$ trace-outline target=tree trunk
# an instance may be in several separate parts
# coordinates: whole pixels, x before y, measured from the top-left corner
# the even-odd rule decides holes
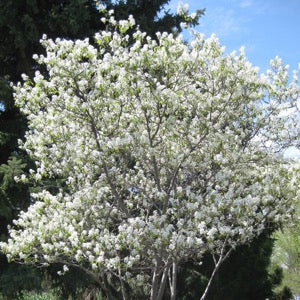
[[[168,263],[164,266],[162,276],[161,273],[161,260],[157,261],[156,262],[156,263],[152,279],[152,282],[151,295],[150,299],[153,300],[161,300],[163,297],[168,276],[168,273],[172,264],[170,262]]]
[[[201,300],[205,300],[205,299],[207,295],[213,279],[214,279],[214,277],[220,266],[222,261],[222,256],[221,256],[218,261],[212,273],[208,283],[202,296],[200,299]]]
[[[214,277],[219,269],[221,265],[224,261],[224,260],[228,258],[233,249],[231,248],[224,256],[224,252],[226,243],[224,243],[223,248],[221,252],[221,254],[218,260],[215,264],[215,267],[212,273],[208,283],[204,292],[200,299],[201,300],[205,300],[207,296],[208,292],[214,278]]]
[[[152,278],[151,296],[150,299],[152,300],[156,300],[156,296],[158,288],[159,272],[159,263],[157,258],[156,261],[155,266]]]
[[[171,300],[175,300],[176,298],[177,282],[177,264],[174,260],[172,267],[172,278],[170,287],[171,295]]]
[[[158,297],[154,300],[161,300],[163,297],[164,293],[167,280],[169,270],[171,266],[172,265],[167,265],[164,270],[161,280],[159,290],[157,296]]]

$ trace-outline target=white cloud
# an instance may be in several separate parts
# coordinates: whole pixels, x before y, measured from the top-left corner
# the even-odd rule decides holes
[[[242,8],[246,8],[252,6],[253,2],[252,4],[252,0],[244,0],[240,3],[240,7]]]
[[[247,31],[246,23],[249,22],[247,18],[238,15],[236,10],[232,9],[228,9],[223,7],[218,7],[212,10],[208,10],[204,17],[201,20],[199,29],[207,35],[214,33],[221,38],[226,37],[233,34],[240,33]]]

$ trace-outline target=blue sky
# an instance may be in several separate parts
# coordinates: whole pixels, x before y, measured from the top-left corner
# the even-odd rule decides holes
[[[226,46],[226,51],[238,50],[241,46],[245,46],[247,56],[252,64],[259,67],[262,72],[265,72],[268,66],[269,60],[277,55],[281,57],[284,63],[290,65],[291,69],[297,69],[300,61],[300,0],[184,0],[180,2],[189,3],[190,13],[201,8],[206,8],[205,14],[200,20],[200,25],[195,28],[209,37],[213,32],[218,36],[222,45]],[[169,7],[172,11],[176,10],[179,0],[170,0]]]

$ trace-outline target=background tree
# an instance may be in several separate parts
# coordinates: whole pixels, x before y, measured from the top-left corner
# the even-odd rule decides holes
[[[48,55],[36,59],[47,66],[50,75],[46,77],[37,72],[33,81],[24,76],[25,84],[16,86],[16,101],[29,118],[31,129],[27,132],[24,147],[37,162],[38,170],[32,172],[32,178],[38,182],[44,177],[61,177],[66,179],[66,186],[55,193],[45,189],[32,195],[37,201],[16,221],[17,229],[11,229],[12,240],[1,245],[11,258],[46,264],[56,262],[65,263],[63,270],[68,271],[68,265],[75,265],[92,275],[109,298],[134,296],[140,286],[141,295],[151,294],[151,299],[163,299],[168,277],[171,300],[176,298],[177,269],[181,262],[190,259],[197,261],[209,252],[213,255],[215,267],[201,299],[206,297],[214,275],[226,258],[238,245],[246,243],[276,222],[289,218],[292,208],[291,203],[297,196],[297,170],[275,153],[296,143],[299,132],[297,110],[286,115],[286,109],[295,106],[299,97],[299,88],[295,80],[289,85],[286,69],[278,57],[272,63],[272,68],[267,77],[258,77],[257,70],[248,63],[242,51],[239,55],[224,55],[215,37],[205,40],[199,34],[189,47],[169,34],[157,34],[158,42],[147,37],[141,32],[134,32],[134,44],[127,45],[128,36],[123,34],[134,22],[131,16],[128,21],[120,21],[117,25],[118,32],[101,32],[96,35],[96,49],[86,41],[43,40]],[[112,278],[117,281],[119,289],[111,290]]]
[[[289,287],[295,296],[300,295],[300,238],[299,233],[300,233],[299,210],[299,203],[298,208],[296,216],[292,224],[287,224],[282,230],[278,231],[274,234],[275,242],[274,252],[272,257],[273,265],[281,266],[283,269],[283,281],[281,287],[285,286]]]

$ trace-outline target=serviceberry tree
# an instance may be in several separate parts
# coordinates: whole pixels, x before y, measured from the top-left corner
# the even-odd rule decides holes
[[[68,266],[76,266],[93,276],[109,299],[119,298],[128,299],[141,297],[160,300],[168,289],[171,299],[176,299],[177,268],[180,264],[188,260],[201,262],[204,253],[212,253],[216,265],[201,299],[205,299],[214,276],[222,263],[238,245],[248,243],[267,228],[288,220],[293,212],[293,203],[298,196],[298,168],[291,162],[283,159],[282,153],[288,146],[297,146],[299,135],[299,117],[297,103],[300,93],[296,71],[290,84],[287,69],[277,57],[271,63],[272,68],[266,75],[258,76],[258,70],[247,61],[243,49],[238,53],[225,54],[215,35],[205,40],[201,34],[194,32],[194,39],[190,46],[183,43],[180,37],[158,32],[155,39],[136,29],[131,36],[126,33],[136,24],[132,17],[118,22],[111,15],[101,21],[114,28],[96,33],[94,47],[87,39],[74,41],[59,39],[54,41],[45,37],[40,41],[46,50],[46,55],[35,56],[36,61],[48,69],[47,77],[36,71],[33,81],[24,75],[25,83],[14,86],[16,103],[28,118],[29,129],[21,146],[35,160],[37,167],[30,177],[22,176],[15,179],[23,181],[34,179],[37,184],[44,178],[65,178],[65,186],[55,192],[45,189],[30,196],[35,200],[26,212],[22,212],[10,231],[11,238],[0,246],[10,259],[42,264],[64,263],[63,272],[68,271]]]

